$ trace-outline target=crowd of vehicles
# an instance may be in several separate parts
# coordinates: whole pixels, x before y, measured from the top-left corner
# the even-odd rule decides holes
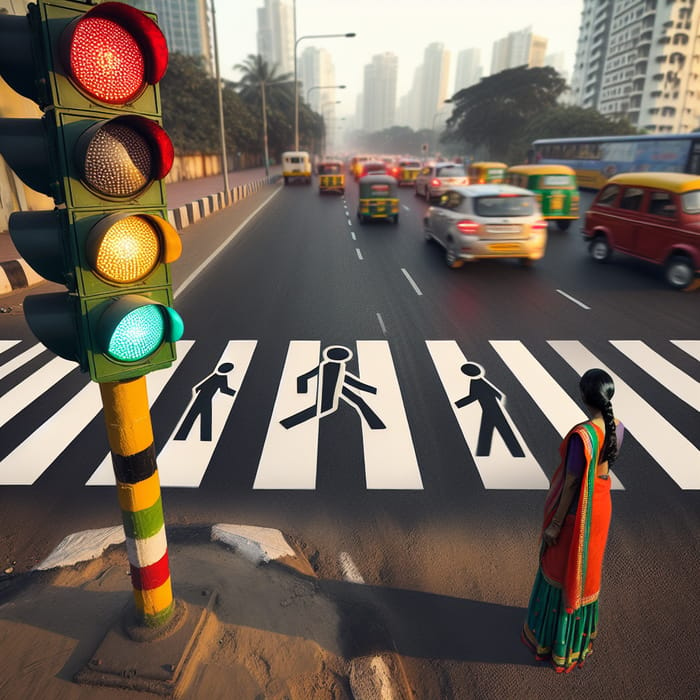
[[[423,218],[425,238],[443,246],[447,264],[454,269],[465,262],[485,258],[516,258],[527,264],[544,257],[550,220],[563,232],[580,216],[580,162],[572,158],[568,163],[552,162],[566,154],[586,155],[589,166],[597,157],[597,175],[583,172],[583,181],[599,189],[581,227],[591,257],[600,263],[609,260],[615,251],[662,266],[667,283],[678,290],[697,286],[700,279],[700,173],[700,138],[677,136],[544,140],[533,143],[534,163],[513,165],[493,161],[473,162],[466,167],[453,161],[429,161],[411,157],[396,157],[360,154],[348,159],[326,158],[315,163],[320,193],[345,193],[347,172],[358,184],[357,217],[361,224],[383,219],[395,224],[399,221],[399,187],[408,185],[430,205]],[[295,181],[311,182],[311,162],[307,152],[288,152],[282,157],[285,184]],[[637,171],[614,174],[624,164],[637,167]],[[667,163],[668,170],[660,170],[659,163]],[[561,150],[566,144],[577,150]]]

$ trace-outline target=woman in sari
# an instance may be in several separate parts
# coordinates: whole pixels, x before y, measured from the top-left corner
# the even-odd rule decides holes
[[[554,474],[546,500],[541,539],[540,563],[531,594],[526,622],[522,632],[522,640],[534,653],[538,661],[550,660],[557,672],[568,672],[577,666],[582,667],[585,660],[592,652],[592,644],[598,632],[598,605],[603,559],[611,516],[610,480],[608,473],[623,439],[624,427],[614,416],[611,401],[615,386],[608,373],[600,369],[590,369],[582,376],[579,385],[582,400],[588,409],[590,420],[573,427],[560,446],[560,465]]]

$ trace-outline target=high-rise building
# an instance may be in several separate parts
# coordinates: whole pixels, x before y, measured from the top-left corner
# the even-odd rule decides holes
[[[576,105],[595,108],[603,114],[618,117],[626,116],[634,126],[652,133],[681,133],[695,130],[700,124],[700,79],[697,59],[700,54],[700,4],[692,0],[684,2],[656,2],[652,0],[612,0],[602,3],[597,0],[584,0],[572,85],[572,96]]]
[[[448,85],[450,58],[450,52],[445,49],[443,43],[432,43],[424,50],[424,60],[422,66],[420,85],[420,98],[418,120],[418,128],[435,129],[435,117],[445,111],[444,101],[448,96]]]
[[[312,110],[321,113],[321,106],[331,100],[337,100],[336,91],[332,86],[336,85],[335,70],[329,50],[313,47],[306,47],[298,59],[298,77],[300,84],[300,93],[309,104]]]
[[[364,73],[363,98],[363,128],[368,132],[380,131],[394,125],[396,112],[396,98],[398,66],[398,59],[395,54],[387,52],[373,57],[371,63],[365,66]]]
[[[462,51],[458,54],[454,87],[453,93],[456,93],[479,82],[482,76],[483,70],[481,62],[481,50],[476,48],[470,48]]]
[[[158,23],[166,38],[169,51],[181,53],[188,56],[203,57],[206,69],[214,75],[213,52],[208,19],[207,0],[130,0],[129,4],[142,10],[155,13],[158,18]]]
[[[258,25],[257,40],[258,54],[262,56],[271,67],[276,67],[277,74],[294,73],[294,29],[293,8],[283,0],[264,0],[264,6],[257,9],[257,19]]]
[[[547,44],[547,39],[532,34],[531,27],[522,30],[510,33],[493,44],[491,67],[491,75],[496,74],[504,70],[525,65],[529,67],[543,67]]]

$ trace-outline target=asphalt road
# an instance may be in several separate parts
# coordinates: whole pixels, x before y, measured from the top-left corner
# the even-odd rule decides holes
[[[551,226],[546,257],[528,269],[511,260],[483,261],[450,271],[439,246],[424,242],[421,219],[426,205],[408,189],[402,190],[400,222],[359,225],[356,219],[357,191],[351,180],[345,196],[320,196],[314,186],[271,187],[241,206],[214,215],[183,233],[184,255],[174,267],[177,307],[187,327],[178,366],[157,394],[152,411],[166,519],[172,525],[236,522],[278,528],[300,542],[321,577],[341,579],[354,569],[372,589],[377,607],[420,697],[566,697],[583,692],[600,697],[696,698],[700,637],[697,579],[700,547],[700,434],[698,416],[698,294],[671,291],[653,267],[619,258],[604,266],[589,261],[576,223],[566,234]],[[561,431],[575,422],[579,367],[607,365],[619,379],[616,412],[629,429],[615,471],[614,513],[601,598],[601,634],[588,667],[564,679],[536,666],[517,640],[536,567],[538,533],[547,478],[554,472]],[[7,411],[0,433],[0,523],[5,557],[28,569],[71,531],[117,524],[119,515],[112,486],[87,486],[106,453],[101,415],[85,414],[79,432],[30,484],[7,485],[1,465],[17,454],[18,472],[48,449],[46,440],[30,455],[25,443],[43,423],[60,421],[60,410],[86,383],[72,371],[18,411]],[[472,389],[459,367],[466,362],[479,364],[488,383],[503,395],[501,421],[484,456],[476,453],[479,413],[461,414],[453,406]],[[174,438],[192,407],[192,390],[227,360],[236,368],[225,376],[234,396],[214,395],[211,440],[203,439],[196,421],[181,441]],[[3,405],[34,390],[33,378],[51,357],[45,352],[0,378]],[[315,383],[324,371],[346,379],[341,400],[314,416]],[[33,344],[20,315],[4,318],[0,339],[23,341],[0,355],[0,369]],[[225,246],[230,235],[272,194],[264,208]],[[518,461],[503,434],[509,433],[526,455]]]

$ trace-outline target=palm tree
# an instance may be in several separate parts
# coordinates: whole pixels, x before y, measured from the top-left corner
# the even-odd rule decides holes
[[[249,54],[243,62],[235,65],[234,69],[242,73],[242,79],[235,84],[235,88],[241,88],[241,95],[243,99],[251,99],[260,88],[262,107],[265,174],[269,175],[269,163],[267,121],[266,86],[288,83],[293,79],[291,74],[277,75],[277,64],[270,66],[261,55]]]

